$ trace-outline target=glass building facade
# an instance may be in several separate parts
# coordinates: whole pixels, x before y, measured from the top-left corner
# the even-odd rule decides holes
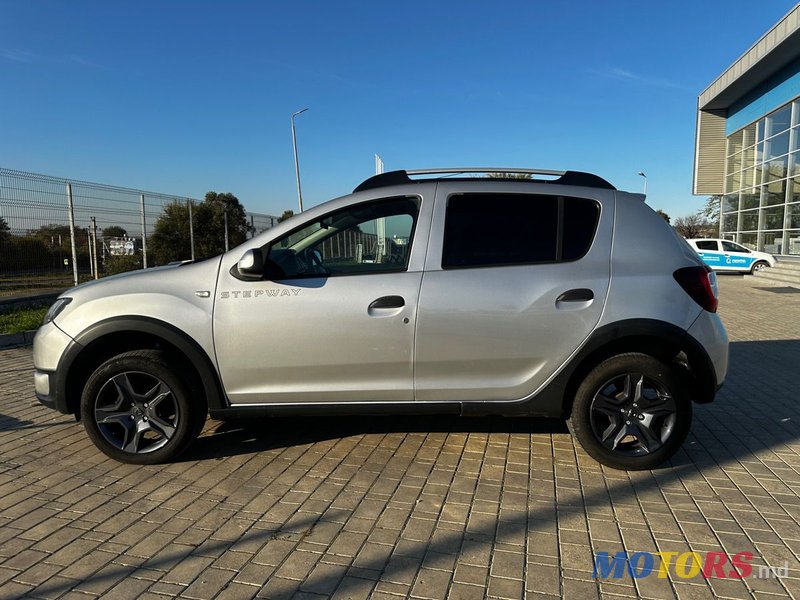
[[[721,204],[720,236],[738,242],[752,249],[783,255],[800,255],[800,99],[795,99],[727,137],[726,151],[724,193]]]

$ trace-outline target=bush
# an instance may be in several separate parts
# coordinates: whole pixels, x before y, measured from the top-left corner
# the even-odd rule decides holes
[[[142,269],[142,261],[140,256],[134,255],[120,255],[116,256],[110,256],[106,258],[105,265],[105,275],[111,275]]]

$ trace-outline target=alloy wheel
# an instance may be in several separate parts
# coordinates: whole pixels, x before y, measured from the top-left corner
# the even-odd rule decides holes
[[[166,445],[175,434],[181,416],[178,404],[170,387],[158,377],[147,373],[136,371],[126,371],[113,376],[102,387],[96,397],[94,405],[94,419],[103,438],[114,447],[127,453],[140,454],[152,452]]]
[[[663,384],[640,373],[627,373],[615,377],[602,385],[594,395],[590,405],[590,421],[593,433],[603,446],[615,453],[630,456],[639,456],[649,454],[658,450],[664,445],[672,434],[676,419],[676,407],[675,400]]]

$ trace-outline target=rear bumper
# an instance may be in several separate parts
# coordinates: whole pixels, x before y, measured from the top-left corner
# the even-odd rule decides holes
[[[717,391],[723,384],[727,375],[729,356],[729,342],[727,334],[718,314],[702,311],[687,332],[701,344],[707,354],[712,366],[713,366]]]

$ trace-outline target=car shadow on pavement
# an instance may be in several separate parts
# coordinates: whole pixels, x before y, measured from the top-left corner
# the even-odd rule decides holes
[[[10,431],[28,429],[36,429],[73,424],[75,421],[73,418],[43,423],[38,423],[27,420],[21,420],[9,415],[7,415],[0,413],[0,431]]]
[[[181,462],[212,459],[295,446],[358,435],[396,433],[499,433],[556,434],[569,433],[564,420],[532,417],[464,417],[449,415],[404,415],[400,416],[267,417],[225,421],[212,421],[205,431],[177,461]],[[795,395],[780,402],[780,393],[790,391],[789,379],[800,373],[800,339],[750,342],[732,342],[730,346],[730,362],[727,380],[714,402],[707,405],[694,405],[693,434],[697,435],[710,414],[723,422],[732,419],[743,419],[745,427],[734,435],[746,435],[750,427],[760,423],[776,438],[774,443],[787,443],[795,440],[796,431],[790,434],[783,431],[787,426],[800,425],[800,413],[795,411]],[[723,457],[725,444],[720,445],[720,438],[703,436],[703,446],[713,450],[705,459],[714,462]],[[770,394],[768,401],[778,404],[771,410],[765,410],[764,392]],[[679,453],[672,461],[673,466],[687,459]],[[751,448],[731,443],[733,447],[749,452]],[[782,387],[776,385],[783,375],[788,383]],[[771,370],[778,370],[774,377],[766,374]],[[692,448],[691,433],[686,448]],[[669,468],[671,464],[667,463],[661,468]]]
[[[660,527],[705,519],[701,506],[727,511],[753,510],[751,492],[763,499],[784,494],[788,502],[776,522],[800,522],[796,492],[755,489],[756,482],[741,483],[739,479],[751,472],[765,477],[767,463],[771,469],[797,464],[800,429],[800,404],[797,400],[800,378],[800,340],[732,342],[729,378],[713,404],[695,407],[695,421],[685,445],[665,468],[631,474],[607,469],[561,444],[550,460],[530,459],[530,475],[510,486],[497,479],[487,488],[500,508],[494,515],[469,507],[457,523],[422,538],[408,529],[411,520],[438,522],[439,513],[416,514],[426,503],[395,500],[395,507],[407,503],[405,520],[396,525],[377,517],[375,528],[386,528],[404,542],[370,544],[369,552],[359,554],[349,567],[318,563],[305,579],[267,581],[267,585],[280,584],[282,589],[253,587],[252,595],[289,597],[301,590],[323,595],[356,593],[377,580],[413,584],[428,564],[490,554],[501,543],[507,551],[516,546],[524,556],[547,555],[544,565],[559,565],[591,573],[594,551],[647,550],[641,536],[600,542],[589,532],[598,524],[643,526],[645,531],[669,531]],[[565,433],[563,423],[530,419],[499,418],[406,417],[389,419],[273,419],[241,425],[221,424],[202,438],[187,453],[186,460],[202,460],[374,432],[482,432]],[[254,564],[272,572],[275,556],[303,542],[315,542],[329,548],[353,514],[352,508],[336,508],[333,500],[322,514],[296,511],[279,523],[265,521],[235,539],[207,539],[196,547],[183,546],[123,565],[112,563],[82,583],[107,590],[136,568],[166,572],[182,561],[198,556],[217,557],[229,550],[255,551]],[[781,564],[788,548],[769,554],[769,546],[755,546],[749,536],[718,532],[719,542],[705,541],[702,548],[754,553],[754,564]],[[558,566],[542,566],[532,562],[538,589],[552,589],[551,594],[570,597]],[[39,598],[64,593],[75,583],[49,581],[30,592]],[[744,580],[727,581],[729,593],[750,595]],[[559,533],[568,523],[574,538],[585,542],[564,543]],[[683,549],[683,541],[662,542],[659,549]],[[626,579],[627,583],[638,587],[658,581]],[[523,499],[519,505],[505,505],[506,495]],[[253,475],[247,486],[270,485]],[[715,581],[700,579],[691,583],[715,586]],[[364,489],[353,491],[363,497]],[[778,585],[794,585],[788,580]],[[667,579],[661,583],[671,589]]]
[[[263,417],[244,420],[215,421],[177,461],[192,461],[218,458],[320,442],[359,435],[397,433],[504,433],[548,434],[569,432],[563,420],[526,417],[463,417],[447,415],[399,416],[332,416]]]

